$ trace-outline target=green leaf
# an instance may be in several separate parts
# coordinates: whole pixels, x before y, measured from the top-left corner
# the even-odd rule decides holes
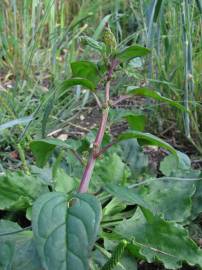
[[[167,150],[176,155],[177,155],[177,152],[172,146],[161,139],[157,137],[156,136],[149,133],[145,133],[138,131],[129,131],[131,132],[122,133],[118,138],[119,141],[122,141],[134,138],[138,139],[138,142],[142,145],[155,145],[163,148]]]
[[[202,200],[202,173],[198,172],[198,176],[195,177],[197,181],[195,181],[196,189],[196,191],[193,197],[192,202],[192,217],[193,219],[197,217],[201,212],[202,214],[202,202],[201,204]]]
[[[4,175],[0,176],[0,209],[3,210],[19,210],[28,208],[37,197],[44,193],[48,191],[48,187],[44,185],[42,181],[39,178],[32,175],[29,176],[20,172],[8,172]]]
[[[0,126],[0,133],[5,129],[13,127],[17,125],[23,125],[29,123],[33,120],[33,117],[32,116],[28,116],[28,117],[19,118],[14,120],[9,121],[1,125]]]
[[[148,185],[147,194],[144,189],[142,196],[148,204],[153,213],[159,214],[167,220],[170,220],[178,222],[183,222],[187,221],[191,214],[192,204],[192,197],[195,192],[195,184],[191,181],[183,181],[183,177],[180,181],[173,180],[166,177],[165,179],[163,178],[152,180]]]
[[[82,36],[81,39],[82,40],[86,42],[88,46],[89,45],[92,48],[102,53],[106,50],[106,47],[104,43],[103,42],[99,42],[92,38],[87,36]]]
[[[162,162],[161,160],[160,167],[160,169],[163,174],[167,176],[175,175],[176,176],[180,174],[180,175],[187,171],[191,169],[191,162],[188,156],[185,154],[179,151],[177,151],[177,156],[172,154],[169,155],[164,158]]]
[[[81,78],[83,78],[88,80],[94,85],[94,89],[95,88],[98,81],[99,81],[98,70],[97,65],[92,62],[86,61],[79,61],[71,63],[72,75],[72,77]]]
[[[72,190],[76,188],[77,184],[77,182],[72,177],[65,173],[66,172],[62,169],[60,167],[57,171],[56,177],[54,179],[55,187],[55,191],[57,191],[67,193],[71,192]]]
[[[49,139],[45,139],[35,140],[30,143],[30,147],[33,154],[36,160],[36,162],[37,166],[41,167],[45,166],[45,165],[53,152],[56,146],[66,148],[70,148],[70,146],[66,143],[58,139],[48,138]]]
[[[133,45],[129,47],[128,47],[117,54],[117,57],[120,61],[125,62],[130,60],[136,57],[139,57],[147,55],[147,54],[151,52],[150,51],[148,48],[142,47],[138,45]]]
[[[183,227],[176,223],[170,222],[164,220],[158,216],[154,215],[148,210],[144,209],[142,211],[138,210],[131,219],[122,221],[115,229],[115,232],[122,236],[125,240],[131,241],[131,245],[128,246],[129,251],[136,256],[143,256],[149,263],[157,261],[161,261],[164,265],[166,269],[177,269],[182,266],[182,262],[186,262],[190,265],[198,265],[202,268],[202,250],[198,248],[196,244],[189,238],[187,232]]]
[[[104,189],[111,194],[116,197],[120,200],[128,204],[129,205],[134,205],[136,204],[143,207],[147,208],[150,206],[144,200],[142,196],[135,191],[131,189],[125,188],[127,187],[120,186],[113,184],[108,184],[104,186]]]
[[[71,87],[79,85],[83,86],[83,87],[93,91],[95,90],[95,84],[90,81],[90,80],[83,78],[71,78],[67,80],[66,80],[60,85],[59,90],[60,93],[63,94],[65,93],[65,90]]]
[[[148,157],[145,153],[144,153],[142,148],[138,143],[136,139],[131,139],[121,142],[121,148],[122,150],[120,154],[124,162],[129,165],[131,171],[134,178],[135,177],[136,178],[144,173],[148,167],[148,162],[149,164]]]
[[[152,98],[156,100],[164,102],[168,104],[181,110],[182,111],[187,111],[185,107],[180,104],[179,102],[171,100],[171,99],[164,97],[158,92],[147,88],[133,88],[135,89],[130,89],[128,92],[128,94],[134,95],[138,95]]]
[[[20,231],[23,229],[16,223],[12,222],[8,220],[1,220],[0,223],[0,269],[3,270],[13,269],[18,270],[38,270],[42,268],[33,240],[33,235],[31,231]]]
[[[105,158],[101,160],[98,161],[95,168],[95,176],[100,178],[102,180],[100,181],[106,182],[121,183],[124,179],[126,168],[126,164],[122,162],[120,156],[115,153],[110,154],[112,155],[105,156]]]
[[[32,226],[37,249],[43,263],[43,268],[51,270],[59,269],[74,270],[72,269],[86,270],[89,268],[88,263],[89,253],[95,241],[99,226],[101,215],[101,208],[100,204],[95,197],[89,194],[77,194],[69,202],[67,197],[64,193],[55,192],[42,195],[34,204],[33,209]]]
[[[123,117],[125,118],[128,123],[130,128],[135,130],[142,131],[144,130],[145,124],[145,117],[144,115],[136,114],[130,114]]]

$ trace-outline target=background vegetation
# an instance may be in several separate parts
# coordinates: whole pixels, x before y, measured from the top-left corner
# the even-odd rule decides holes
[[[116,243],[123,252],[128,244],[114,235],[110,236],[106,233],[117,225],[115,232],[126,237],[128,241],[133,233],[137,242],[143,243],[140,234],[124,230],[124,221],[130,227],[134,220],[141,229],[152,220],[151,213],[138,209],[135,216],[129,199],[120,204],[125,193],[112,188],[102,192],[103,183],[107,182],[113,172],[118,184],[138,187],[138,193],[148,202],[152,201],[152,206],[166,219],[159,221],[161,217],[154,217],[153,222],[158,225],[151,230],[158,232],[161,221],[173,234],[170,245],[174,244],[174,236],[188,237],[182,226],[189,231],[190,237],[196,241],[199,247],[202,233],[200,224],[201,206],[201,185],[192,181],[174,181],[176,187],[173,191],[172,177],[201,180],[202,125],[202,0],[118,0],[114,1],[98,0],[61,1],[55,0],[0,0],[0,169],[2,176],[2,188],[6,193],[0,192],[0,213],[2,220],[18,221],[18,225],[11,225],[11,231],[30,226],[32,202],[40,195],[50,189],[50,185],[33,183],[32,177],[40,177],[48,181],[54,180],[53,190],[66,192],[76,188],[72,183],[72,176],[76,179],[77,186],[82,174],[82,168],[72,151],[66,150],[64,146],[53,143],[54,153],[39,165],[36,154],[31,146],[33,141],[53,137],[62,138],[72,145],[76,145],[76,149],[86,163],[87,147],[92,144],[99,114],[95,108],[94,96],[90,92],[79,85],[60,91],[63,82],[72,77],[71,63],[82,59],[96,63],[99,59],[98,55],[85,39],[88,36],[99,42],[103,40],[103,32],[108,21],[120,48],[134,44],[138,44],[151,50],[151,54],[143,58],[134,58],[127,67],[123,65],[114,78],[111,88],[112,96],[119,98],[126,94],[124,89],[131,85],[135,87],[147,87],[159,92],[165,97],[178,102],[187,109],[183,111],[171,106],[164,100],[156,101],[134,98],[132,108],[129,103],[126,108],[112,111],[105,141],[109,142],[110,132],[114,123],[130,112],[144,113],[147,120],[146,130],[158,136],[180,151],[181,162],[179,166],[175,167],[176,160],[171,155],[159,163],[168,152],[160,150],[157,168],[149,168],[148,157],[137,142],[112,148],[104,159],[98,160],[90,189],[101,200],[103,211],[102,232],[99,236],[101,240],[96,243],[94,258],[95,264],[90,265],[92,269],[104,264],[111,255]],[[192,250],[201,254],[193,243],[187,240],[183,242],[177,242],[175,252],[182,250],[186,241],[187,253],[181,254],[178,259],[167,260],[162,253],[154,254],[147,250],[147,242],[143,246],[132,243],[128,250],[134,255],[138,262],[160,262],[157,267],[164,267],[168,269],[178,269],[184,261],[190,265],[202,265],[200,259],[187,255]],[[171,177],[169,181],[160,181],[148,191],[141,181],[152,182],[158,177]],[[124,256],[123,267],[132,267],[128,253]],[[69,179],[70,187],[63,183],[59,185],[58,178]],[[7,269],[2,259],[0,249],[0,269]],[[22,188],[30,182],[30,189],[21,194]],[[169,221],[176,222],[180,227],[170,228]],[[19,194],[14,198],[6,192],[13,189],[13,193]],[[157,244],[164,246],[167,240],[164,239]],[[167,198],[167,190],[175,195]],[[2,221],[0,231],[5,232]],[[118,132],[124,130],[124,122]],[[133,158],[129,152],[130,147],[133,151]],[[169,204],[173,204],[173,208],[167,209]],[[98,260],[101,253],[104,260]],[[78,139],[77,143],[73,142],[74,138]],[[20,187],[16,187],[17,179]],[[158,198],[160,190],[162,198]],[[169,247],[166,252],[170,255]],[[141,205],[135,200],[135,204]]]

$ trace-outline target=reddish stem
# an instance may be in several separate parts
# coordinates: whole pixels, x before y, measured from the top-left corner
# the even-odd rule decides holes
[[[105,103],[104,108],[102,113],[102,117],[100,123],[97,135],[93,145],[93,148],[90,154],[89,159],[84,171],[78,191],[81,193],[84,193],[88,191],[88,188],[93,171],[97,157],[97,155],[99,152],[100,148],[104,135],[108,118],[109,107],[110,91],[110,87],[112,76],[114,70],[118,64],[118,61],[114,60],[113,59],[109,68],[107,78],[107,82],[105,88]]]

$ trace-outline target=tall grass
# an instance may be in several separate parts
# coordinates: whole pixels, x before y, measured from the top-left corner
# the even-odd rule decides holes
[[[183,115],[177,111],[175,115],[165,113],[168,117],[177,119],[179,127],[189,139],[192,138],[198,146],[202,145],[200,129],[200,120],[202,116],[201,103],[202,38],[201,29],[202,22],[201,9],[201,0],[140,0],[136,1],[130,0],[119,0],[115,1],[99,0],[58,1],[54,0],[26,0],[22,1],[12,0],[0,0],[0,64],[3,90],[0,94],[9,108],[15,113],[15,118],[20,118],[37,112],[39,119],[43,119],[43,127],[41,132],[41,121],[33,121],[31,126],[36,128],[31,133],[41,136],[54,129],[62,127],[84,106],[87,99],[87,94],[83,94],[78,86],[74,92],[70,91],[66,93],[64,100],[59,99],[55,93],[60,82],[70,76],[70,63],[80,57],[81,53],[88,59],[90,50],[83,51],[78,41],[81,35],[88,34],[96,39],[100,39],[105,22],[109,20],[118,40],[127,43],[139,43],[146,45],[152,49],[152,55],[148,60],[148,74],[149,84],[169,97],[181,101],[192,113]],[[13,118],[0,101],[1,124]],[[160,119],[164,117],[164,110],[160,109],[161,117],[158,110],[156,116]],[[6,88],[6,84],[11,84],[11,90]]]

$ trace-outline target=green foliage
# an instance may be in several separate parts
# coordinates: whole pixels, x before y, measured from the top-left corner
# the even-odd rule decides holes
[[[3,270],[12,269],[21,270],[25,270],[29,268],[31,270],[36,270],[41,269],[41,265],[34,243],[33,239],[33,235],[31,231],[25,231],[16,223],[6,220],[1,220],[0,223],[0,267]]]
[[[131,89],[127,92],[130,94],[135,95],[139,95],[147,97],[149,97],[155,100],[164,102],[183,111],[186,111],[186,108],[179,103],[179,102],[171,100],[171,99],[164,97],[158,92],[147,88],[137,88],[133,89],[129,88]]]
[[[124,116],[124,119],[126,119],[128,123],[130,128],[138,131],[143,131],[145,126],[145,117],[144,115],[136,114],[131,114]]]
[[[153,215],[149,210],[144,209],[140,212],[140,208],[134,215],[131,219],[122,222],[115,228],[115,232],[122,236],[122,238],[127,240],[131,243],[128,247],[129,251],[135,256],[143,256],[148,262],[152,262],[156,260],[161,261],[167,269],[177,269],[182,266],[182,262],[186,261],[189,265],[198,265],[202,268],[202,252],[192,240],[188,237],[187,232],[183,227],[172,222],[165,221],[157,215]]]
[[[155,145],[163,148],[167,150],[176,155],[177,155],[177,151],[170,145],[161,139],[157,137],[156,136],[149,133],[145,133],[138,131],[130,131],[121,134],[118,139],[120,141],[126,140],[134,138],[137,138],[140,145]]]
[[[94,90],[95,90],[94,82],[93,84],[90,80],[83,78],[73,78],[69,79],[63,82],[60,87],[60,92],[61,96],[63,94],[65,90],[73,86],[79,85],[84,87],[88,89],[93,91]]]
[[[101,210],[99,202],[92,195],[86,194],[79,194],[69,199],[64,193],[54,192],[56,193],[48,193],[41,196],[35,203],[33,207],[32,222],[33,229],[36,246],[44,267],[48,269],[81,269],[88,270],[88,261],[89,253],[96,239],[101,215]]]
[[[170,220],[178,222],[187,222],[191,215],[192,203],[192,198],[195,192],[196,188],[193,182],[184,180],[180,178],[182,180],[175,181],[169,178],[165,178],[155,179],[149,183],[148,181],[148,186],[147,191],[143,191],[143,195],[142,195],[144,199],[148,204],[154,213],[159,214],[167,220]]]
[[[5,174],[0,176],[0,209],[3,210],[18,210],[25,209],[32,205],[33,201],[37,199],[40,195],[48,191],[48,187],[41,181],[41,179],[32,175],[27,175],[21,172],[6,172]]]
[[[127,245],[127,241],[124,240],[120,242],[115,249],[112,254],[112,255],[105,265],[100,269],[102,270],[111,270],[115,268],[115,267],[119,262],[120,261],[123,254]]]
[[[71,147],[66,143],[58,139],[49,138],[47,139],[35,140],[30,143],[30,147],[34,156],[35,157],[37,166],[42,167],[46,164],[51,155],[56,147],[69,148]]]
[[[148,156],[144,153],[142,148],[141,147],[138,143],[136,139],[128,139],[130,140],[122,141],[121,144],[121,149],[122,151],[120,153],[121,156],[124,161],[129,166],[133,176],[134,177],[142,176],[145,172],[148,167],[149,162],[148,160]]]
[[[94,88],[96,88],[96,84],[98,83],[99,78],[98,74],[98,70],[97,66],[93,62],[85,61],[76,61],[78,62],[71,63],[72,75],[72,77],[78,77],[86,79],[94,83]]]
[[[122,187],[117,185],[111,184],[107,184],[105,187],[106,190],[111,194],[119,199],[125,203],[129,204],[127,205],[132,205],[136,204],[145,208],[148,208],[149,206],[144,200],[141,195],[140,195],[132,190],[125,187]]]
[[[188,235],[187,226],[192,227],[202,212],[201,202],[202,196],[201,172],[192,168],[191,161],[187,155],[174,149],[167,141],[144,131],[145,126],[151,129],[157,122],[169,125],[164,119],[164,113],[168,120],[172,119],[181,125],[182,116],[184,116],[185,133],[197,150],[200,150],[200,110],[201,30],[200,1],[191,2],[184,0],[181,5],[176,1],[123,1],[89,0],[79,1],[41,1],[19,1],[0,1],[0,66],[1,70],[0,101],[0,136],[1,144],[0,207],[2,219],[0,223],[0,270],[15,269],[46,270],[75,269],[91,270],[110,269],[120,270],[137,269],[139,261],[162,263],[166,269],[178,269],[185,263],[202,267],[202,251]],[[160,164],[160,170],[150,173],[149,159],[142,148],[146,145],[155,145],[155,150],[163,148],[170,152]],[[84,115],[95,104],[93,97],[99,106],[102,116],[95,116],[95,122],[100,121],[98,130],[92,131],[82,138],[76,135],[88,130],[86,126],[88,118],[77,122],[86,106]],[[137,109],[122,110],[113,105],[129,96],[134,98]],[[130,130],[116,136],[111,131],[116,123],[123,119],[127,121]],[[68,136],[65,142],[58,139],[46,138],[46,134],[58,137],[58,132]],[[158,102],[139,104],[139,100],[136,96],[151,98]],[[32,226],[22,229],[30,221]],[[159,91],[148,89],[147,85],[151,86]],[[104,43],[100,41],[102,33],[104,37]],[[143,56],[147,56],[146,60],[138,60]],[[159,172],[165,176],[158,178]],[[169,106],[177,108],[171,111]],[[111,117],[108,126],[107,117]],[[146,117],[150,121],[145,125]],[[12,221],[18,221],[22,227]],[[145,107],[147,115],[143,114]]]
[[[139,57],[147,55],[149,52],[150,54],[150,50],[146,48],[142,47],[138,45],[133,45],[127,48],[125,48],[117,54],[117,58],[122,62],[126,62],[136,57]]]

